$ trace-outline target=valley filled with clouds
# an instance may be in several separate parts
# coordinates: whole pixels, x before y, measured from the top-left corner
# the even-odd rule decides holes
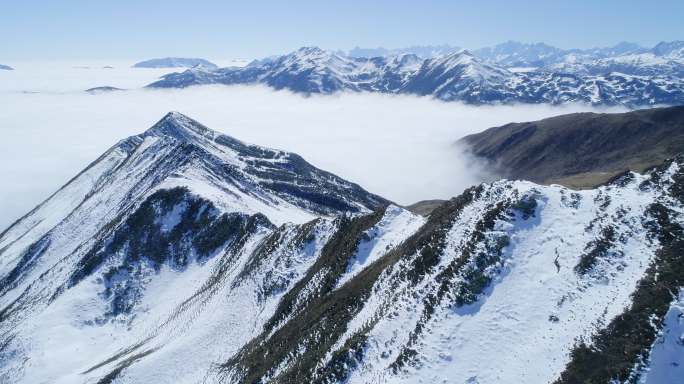
[[[599,108],[578,104],[560,106],[536,105],[477,106],[442,102],[426,97],[357,93],[305,96],[258,86],[204,86],[181,89],[143,89],[145,85],[171,70],[167,69],[133,69],[130,62],[81,61],[68,62],[38,62],[12,63],[17,69],[0,73],[0,123],[5,138],[0,142],[0,173],[4,178],[0,196],[0,227],[6,227],[48,196],[119,140],[145,131],[169,111],[179,111],[214,129],[249,143],[296,152],[316,166],[359,184],[368,190],[401,204],[410,204],[419,200],[454,197],[469,186],[493,178],[457,149],[453,142],[466,135],[511,122],[530,121],[561,114],[581,111],[620,112],[624,108]],[[92,94],[84,90],[100,86],[112,86],[125,90]]]

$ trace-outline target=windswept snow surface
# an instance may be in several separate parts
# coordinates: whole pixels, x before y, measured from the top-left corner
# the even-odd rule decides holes
[[[575,191],[559,186],[541,186],[525,181],[501,181],[474,189],[434,211],[431,218],[401,243],[356,272],[358,253],[350,261],[354,277],[341,276],[342,286],[331,292],[331,301],[315,299],[315,289],[310,290],[313,313],[325,313],[312,324],[305,312],[280,325],[282,332],[264,332],[254,344],[247,345],[236,358],[226,360],[225,374],[216,381],[250,382],[259,378],[271,382],[286,382],[301,375],[315,381],[362,383],[432,382],[459,383],[554,383],[570,361],[570,353],[580,340],[591,343],[592,336],[628,308],[638,283],[655,259],[660,246],[649,230],[649,210],[656,202],[667,205],[675,212],[682,212],[681,204],[668,195],[681,176],[680,163],[675,163],[653,175],[628,174],[609,185],[592,190]],[[364,232],[357,249],[362,255],[377,246],[373,239],[383,239],[382,224],[395,215],[391,206],[377,224]],[[273,369],[251,365],[267,352]],[[379,265],[387,265],[368,289],[363,288]],[[318,287],[328,274],[322,268],[310,282]],[[291,329],[299,329],[294,339],[282,339]],[[338,321],[351,315],[340,331]],[[305,370],[313,359],[316,371]],[[358,289],[355,303],[350,289]]]
[[[351,279],[366,267],[374,262],[387,252],[400,244],[407,238],[414,233],[425,223],[425,219],[421,216],[413,214],[405,209],[392,205],[387,208],[383,217],[377,224],[365,232],[366,237],[359,244],[356,252],[349,264],[346,272],[339,280],[338,285],[342,285]]]
[[[636,227],[644,210],[653,200],[653,195],[638,191],[638,181],[625,189],[572,192],[560,186],[542,187],[526,182],[494,184],[493,189],[511,187],[505,193],[516,191],[538,195],[536,217],[512,222],[499,222],[494,230],[510,236],[510,244],[505,248],[501,271],[495,276],[491,285],[477,302],[457,308],[446,306],[438,308],[428,332],[419,342],[419,364],[396,377],[390,375],[386,365],[393,361],[410,332],[419,321],[422,307],[415,299],[406,298],[393,317],[385,319],[376,325],[371,333],[366,362],[352,377],[350,383],[365,383],[374,381],[415,383],[424,382],[487,383],[548,383],[558,376],[568,361],[568,354],[578,337],[591,335],[596,325],[604,323],[620,313],[629,303],[629,297],[653,256],[655,249],[647,243],[645,230]],[[599,267],[601,272],[579,278],[574,269],[585,245],[597,234],[584,229],[600,211],[596,203],[608,198],[615,202],[604,214],[615,218],[618,210],[629,209],[629,214],[620,221],[621,230],[631,234],[624,244],[620,244],[621,256]],[[469,234],[468,230],[492,201],[484,200],[463,212],[449,234],[449,248],[457,252]],[[574,192],[581,200],[577,208],[567,206],[562,200]],[[425,279],[425,291],[434,283],[430,279]],[[446,256],[445,263],[452,259]]]
[[[684,290],[681,290],[678,297],[672,304],[665,317],[665,326],[654,344],[650,353],[649,362],[647,367],[642,374],[639,383],[643,384],[684,383]]]

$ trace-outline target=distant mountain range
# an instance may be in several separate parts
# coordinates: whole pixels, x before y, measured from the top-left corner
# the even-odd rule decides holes
[[[415,46],[393,49],[388,49],[380,47],[376,48],[366,48],[356,47],[347,52],[341,51],[338,53],[351,57],[363,57],[367,58],[383,56],[393,56],[405,54],[411,54],[426,58],[441,56],[459,51],[462,49],[460,47],[452,46],[444,44],[446,45],[437,45]]]
[[[193,68],[197,67],[207,69],[215,69],[219,67],[217,65],[207,60],[199,58],[186,58],[169,57],[165,58],[157,58],[139,62],[133,65],[134,68]]]
[[[660,43],[652,48],[646,48],[634,43],[626,42],[621,42],[613,46],[607,47],[584,49],[562,49],[543,43],[525,43],[514,41],[508,41],[497,45],[472,50],[473,54],[491,63],[508,68],[513,67],[530,67],[539,68],[567,62],[573,63],[578,61],[589,62],[594,60],[626,55],[652,53],[658,56],[666,56],[674,51],[681,50],[683,42],[677,41]],[[425,58],[431,58],[461,51],[461,47],[446,45],[428,45],[394,49],[376,48],[363,48],[357,47],[347,52],[340,52],[351,57],[365,57],[388,56],[403,54],[413,54]],[[681,60],[681,51],[678,56]]]
[[[4,65],[0,64],[0,70],[12,70],[15,69],[7,65]]]
[[[470,153],[478,158],[487,160],[497,173],[507,178],[528,180],[546,184],[556,183],[575,188],[588,188],[597,186],[628,170],[642,172],[682,153],[684,149],[684,106],[648,109],[616,114],[579,113],[557,116],[538,121],[509,124],[464,137],[459,141]]]
[[[526,103],[542,103],[559,104],[571,102],[580,102],[598,105],[621,105],[632,107],[655,105],[675,105],[684,103],[684,42],[662,43],[651,49],[645,50],[626,43],[609,48],[580,51],[565,51],[542,44],[525,44],[511,42],[474,52],[463,50],[425,58],[412,53],[372,57],[351,57],[313,47],[305,47],[286,55],[255,61],[243,68],[230,67],[217,69],[193,68],[184,72],[168,74],[148,86],[162,88],[185,87],[204,84],[262,84],[278,89],[286,89],[303,94],[330,93],[342,91],[391,93],[429,96],[446,101],[459,101],[475,104]]]
[[[522,181],[503,180],[472,187],[448,201],[436,203],[421,217],[330,173],[315,167],[294,153],[248,144],[213,130],[179,113],[169,113],[145,132],[120,141],[42,203],[0,234],[0,381],[4,384],[62,383],[87,384],[142,383],[270,384],[519,383],[547,384],[679,383],[684,375],[684,290],[684,158],[674,157],[641,174],[627,172],[602,187],[580,191]],[[667,121],[667,109],[654,114],[626,115],[623,129],[606,131],[614,135],[625,134],[633,117],[639,130],[654,128],[640,121]],[[557,142],[572,137],[582,144],[582,134],[566,136],[554,131]],[[533,145],[519,147],[536,159]],[[641,136],[624,135],[636,144]]]

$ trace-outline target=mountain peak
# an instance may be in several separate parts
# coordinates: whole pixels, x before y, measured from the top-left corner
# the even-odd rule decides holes
[[[161,119],[164,120],[176,121],[184,119],[190,119],[190,118],[177,111],[170,111]]]
[[[467,49],[464,49],[446,56],[436,61],[439,64],[451,69],[455,67],[462,67],[468,69],[468,74],[473,75],[486,72],[495,72],[503,76],[507,71],[494,65],[485,64],[480,58]]]
[[[327,54],[328,52],[316,46],[305,46],[296,50],[294,53],[298,55],[320,55]]]
[[[198,137],[213,138],[218,135],[217,133],[198,122],[176,111],[171,111],[145,132],[145,135],[171,137],[178,140],[187,141]]]
[[[475,57],[475,56],[470,50],[466,49],[462,49],[462,50],[457,51],[447,56],[462,56]]]
[[[442,60],[446,62],[450,62],[456,60],[463,62],[463,63],[468,62],[478,62],[482,60],[478,57],[471,51],[467,49],[462,49],[454,52],[447,55],[443,56]]]
[[[684,41],[678,40],[673,41],[668,41],[670,42],[663,41],[657,44],[652,50],[653,53],[658,56],[664,56],[670,54],[674,51],[683,50],[684,48]]]

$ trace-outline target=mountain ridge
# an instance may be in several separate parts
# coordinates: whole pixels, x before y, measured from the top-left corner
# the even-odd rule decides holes
[[[512,123],[461,138],[458,143],[474,156],[488,162],[492,168],[505,177],[526,179],[541,183],[559,183],[570,187],[589,188],[599,185],[628,170],[642,172],[680,154],[684,145],[684,106],[648,109],[616,114],[580,113],[557,116],[534,122]]]
[[[146,86],[152,88],[184,88],[189,86],[211,84],[263,84],[277,90],[284,89],[303,94],[329,94],[343,91],[417,95],[433,97],[445,101],[457,101],[474,104],[486,104],[541,103],[560,104],[575,102],[597,105],[620,105],[631,107],[650,105],[674,105],[684,103],[684,56],[680,55],[674,58],[652,57],[654,53],[641,53],[635,56],[627,55],[587,60],[574,58],[541,67],[523,71],[480,58],[468,50],[461,50],[441,56],[424,59],[412,54],[366,58],[344,56],[315,47],[303,47],[289,54],[254,62],[243,68],[230,67],[211,70],[197,68],[165,75],[159,80]]]
[[[288,152],[251,145],[219,133],[179,113],[170,112],[143,133],[120,141],[42,204],[0,235],[0,381],[10,384],[42,382],[67,383],[170,382],[181,383],[313,383],[506,382],[563,383],[638,378],[678,377],[682,370],[661,346],[661,332],[677,330],[682,306],[675,293],[682,287],[684,187],[684,157],[678,156],[643,174],[628,172],[601,187],[581,191],[523,181],[502,180],[478,185],[439,205],[426,219],[306,163]]]

